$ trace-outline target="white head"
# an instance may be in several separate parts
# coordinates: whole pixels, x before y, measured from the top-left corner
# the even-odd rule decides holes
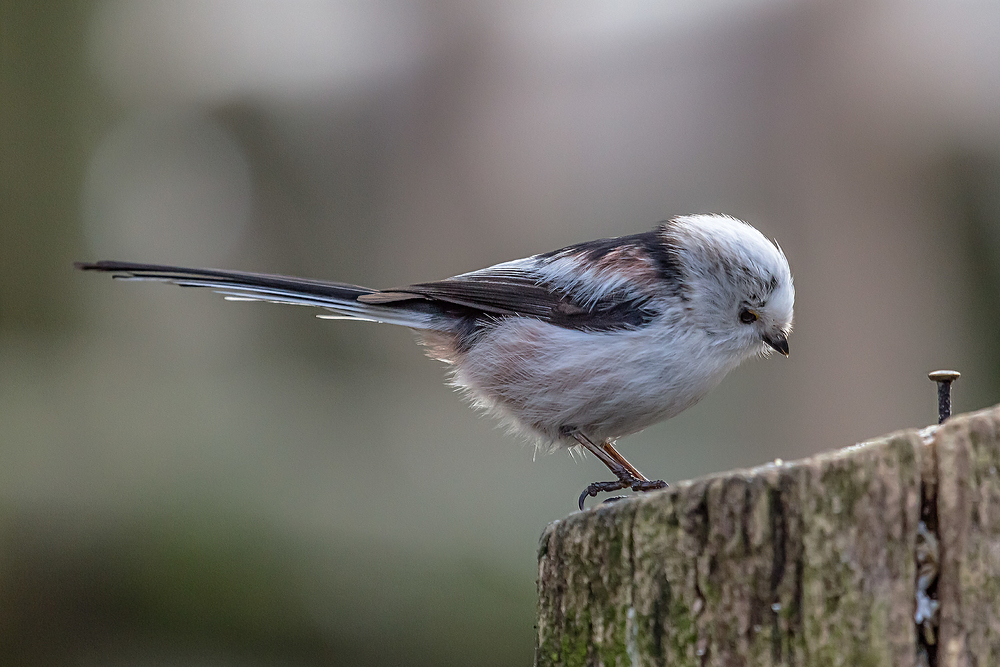
[[[788,355],[787,337],[792,328],[794,289],[788,262],[780,248],[747,223],[725,215],[703,214],[675,218],[664,226],[663,237],[670,245],[684,269],[687,292],[694,303],[691,312],[718,348],[728,348],[737,355],[767,354],[773,349]]]

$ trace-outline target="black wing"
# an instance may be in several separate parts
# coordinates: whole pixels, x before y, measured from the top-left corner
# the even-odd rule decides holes
[[[630,250],[627,256],[620,250],[616,257],[609,253],[602,255],[606,272],[595,274],[593,270],[602,268],[584,254],[593,252],[589,244],[580,244],[557,252],[499,265],[442,281],[417,284],[358,297],[363,304],[390,304],[418,300],[446,303],[497,317],[522,316],[538,318],[556,325],[574,329],[607,330],[642,327],[658,314],[652,302],[655,296],[655,267],[631,245],[619,246]],[[560,260],[566,262],[558,268],[554,265]]]

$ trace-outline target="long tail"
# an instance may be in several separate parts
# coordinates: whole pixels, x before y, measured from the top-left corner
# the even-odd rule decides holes
[[[399,325],[422,330],[437,329],[443,324],[440,315],[427,308],[425,303],[413,302],[390,305],[363,304],[357,300],[359,296],[375,293],[379,290],[349,284],[277,275],[211,269],[191,268],[113,261],[101,261],[94,263],[74,263],[79,270],[111,273],[115,279],[134,281],[156,281],[188,287],[205,287],[223,295],[227,300],[242,301],[255,301],[319,307],[330,311],[334,315],[320,315],[321,318],[365,320]]]

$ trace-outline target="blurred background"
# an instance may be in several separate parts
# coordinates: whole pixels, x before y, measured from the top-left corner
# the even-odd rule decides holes
[[[0,15],[0,662],[12,665],[518,665],[532,661],[536,541],[546,523],[568,515],[585,484],[608,475],[594,459],[540,456],[464,406],[405,329],[316,320],[307,308],[227,303],[210,292],[125,283],[72,271],[72,260],[120,259],[284,273],[385,287],[443,277],[592,238],[641,232],[674,215],[713,211],[741,216],[778,241],[790,260],[798,292],[790,358],[749,362],[691,411],[621,442],[621,451],[643,471],[670,481],[827,450],[936,420],[935,391],[925,374],[936,367],[958,368],[955,408],[963,412],[1000,402],[1000,5],[994,1],[686,0],[677,2],[385,0],[164,0],[4,1]]]

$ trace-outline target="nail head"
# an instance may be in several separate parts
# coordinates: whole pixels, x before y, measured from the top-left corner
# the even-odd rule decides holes
[[[939,370],[928,373],[929,379],[935,382],[952,382],[956,380],[961,376],[960,372],[952,370]]]

